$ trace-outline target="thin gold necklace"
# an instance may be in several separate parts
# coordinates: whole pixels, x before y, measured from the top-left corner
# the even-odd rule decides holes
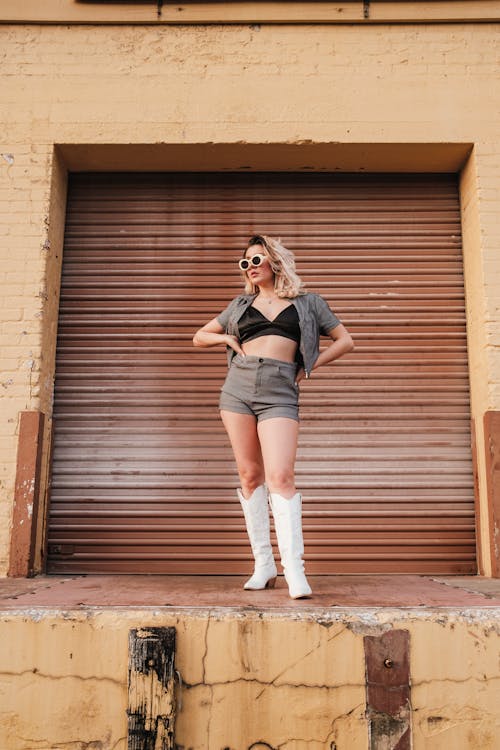
[[[264,302],[270,305],[276,300],[278,299],[275,294],[273,297],[268,298],[260,294],[260,295],[263,301]]]

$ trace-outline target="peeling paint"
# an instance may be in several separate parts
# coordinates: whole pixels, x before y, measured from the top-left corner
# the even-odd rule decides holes
[[[364,636],[367,635],[380,635],[391,630],[393,626],[389,623],[379,623],[374,620],[370,622],[371,621],[364,620],[360,622],[350,622],[345,626],[350,629],[355,634]]]
[[[489,606],[466,608],[446,607],[406,608],[402,607],[396,610],[390,610],[393,617],[389,619],[385,608],[363,608],[307,609],[300,610],[282,608],[257,611],[232,607],[183,607],[168,605],[163,607],[151,606],[117,606],[109,607],[85,605],[81,607],[64,608],[47,606],[30,607],[0,608],[0,617],[20,616],[38,622],[45,619],[62,618],[76,623],[110,616],[118,621],[131,619],[133,622],[139,613],[152,620],[168,617],[199,618],[216,622],[227,620],[235,621],[243,619],[254,621],[272,622],[276,620],[293,621],[304,623],[316,623],[319,616],[322,621],[319,626],[325,627],[325,622],[342,623],[354,633],[359,628],[381,625],[385,632],[398,624],[413,622],[432,622],[444,627],[459,623],[467,623],[473,625],[481,625],[487,631],[500,634],[500,606]],[[373,633],[360,631],[358,635],[369,635]]]
[[[110,736],[103,749],[125,750],[123,731],[127,677],[127,644],[129,628],[176,627],[176,668],[183,674],[183,704],[177,715],[176,741],[178,749],[203,750],[210,748],[294,750],[300,746],[312,750],[367,750],[369,716],[365,714],[366,679],[363,656],[363,635],[380,638],[402,626],[411,633],[411,711],[415,748],[426,736],[435,738],[435,750],[464,747],[494,750],[500,735],[496,715],[500,694],[497,657],[500,607],[486,607],[480,610],[431,609],[396,610],[370,609],[259,610],[223,608],[125,607],[87,607],[64,610],[17,608],[0,612],[0,663],[5,671],[0,676],[4,712],[16,718],[10,730],[31,738],[32,746],[70,748]],[[386,719],[380,711],[374,724],[378,738],[395,737],[402,728],[395,715]],[[3,739],[6,727],[0,728],[0,747],[16,747]],[[33,716],[23,710],[27,700],[35,707]]]

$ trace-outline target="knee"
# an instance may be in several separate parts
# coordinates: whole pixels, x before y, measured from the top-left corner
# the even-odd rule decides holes
[[[280,468],[280,469],[270,472],[269,476],[266,477],[267,482],[270,492],[274,492],[287,497],[293,495],[295,491],[295,479],[293,470]]]
[[[252,464],[249,464],[240,469],[239,473],[242,492],[245,497],[249,498],[257,488],[264,483],[264,474],[261,466]]]

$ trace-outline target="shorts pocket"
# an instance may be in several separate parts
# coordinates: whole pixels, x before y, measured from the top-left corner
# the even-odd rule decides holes
[[[295,378],[296,376],[296,368],[281,366],[281,364],[278,368],[280,376],[286,381],[290,383],[294,386],[296,386]]]
[[[250,369],[254,369],[254,366],[252,362],[248,362],[245,358],[241,357],[241,355],[235,355],[232,361],[232,367],[233,367],[239,370],[246,371]]]
[[[298,387],[295,383],[295,373],[293,368],[286,367],[278,365],[274,367],[269,379],[269,387],[274,396],[279,400],[283,399],[287,400],[291,398],[294,401],[298,393]]]

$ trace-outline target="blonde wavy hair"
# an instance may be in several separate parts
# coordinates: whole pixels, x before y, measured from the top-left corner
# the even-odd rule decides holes
[[[276,240],[266,235],[253,235],[248,242],[242,257],[244,257],[248,248],[254,245],[260,245],[268,259],[275,278],[274,286],[276,295],[281,298],[293,298],[301,294],[305,294],[304,284],[296,272],[294,254],[282,245],[280,239]],[[245,284],[245,291],[248,295],[257,293],[257,286],[253,284],[251,280],[246,273],[243,273]]]

